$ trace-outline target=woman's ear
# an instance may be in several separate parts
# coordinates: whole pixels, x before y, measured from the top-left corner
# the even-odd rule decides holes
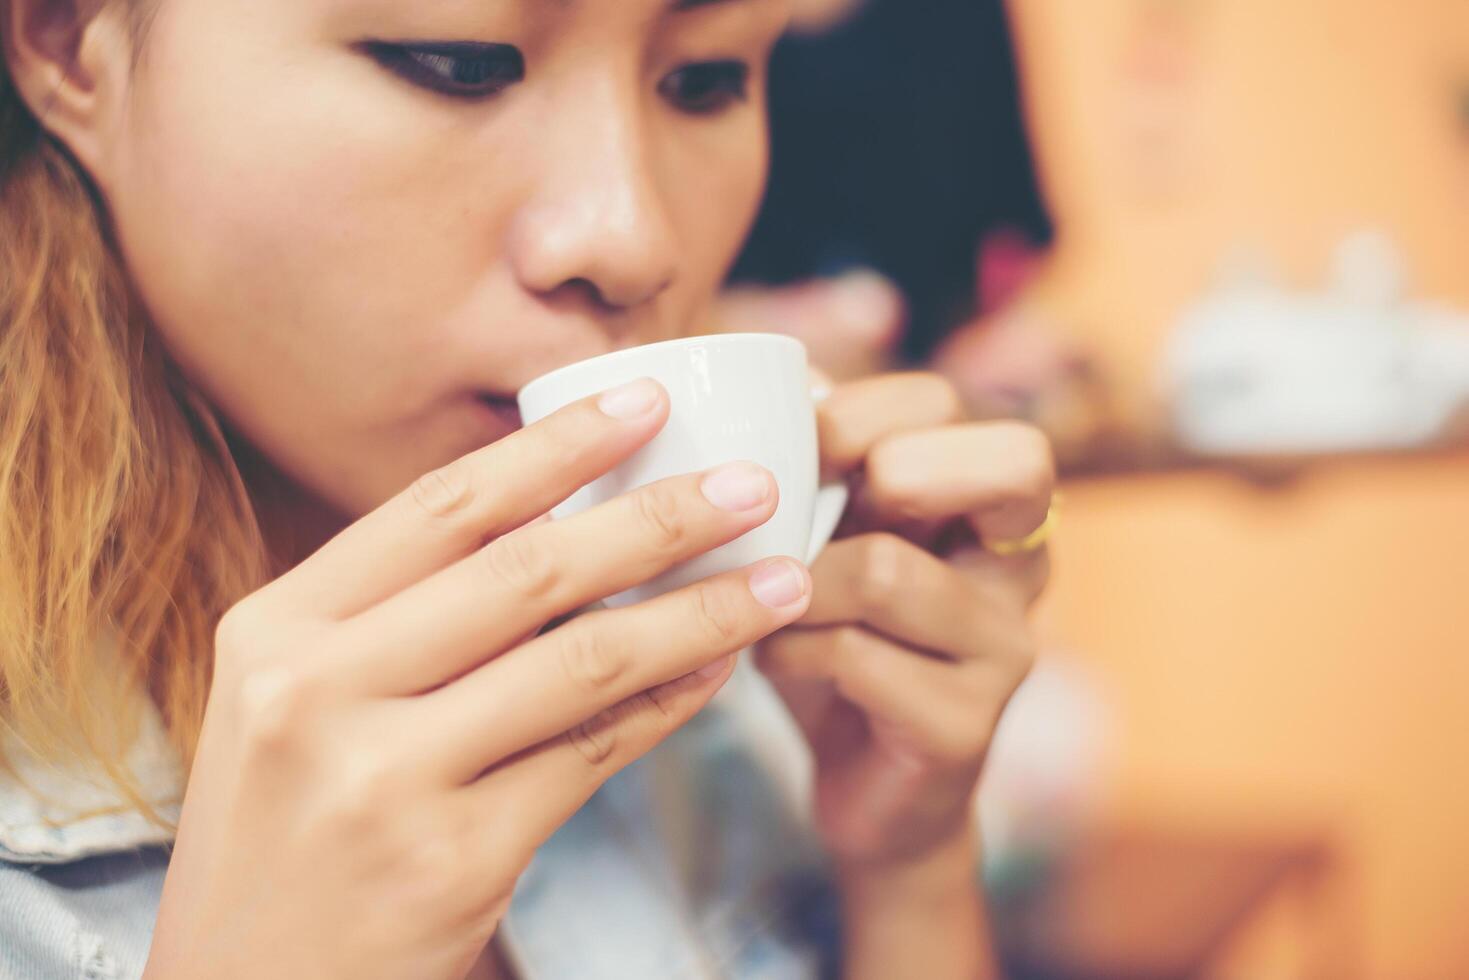
[[[124,103],[133,57],[125,3],[102,0],[12,0],[0,6],[8,20],[0,31],[7,67],[21,97],[46,130],[63,142],[103,189],[108,183],[110,157],[124,116]]]

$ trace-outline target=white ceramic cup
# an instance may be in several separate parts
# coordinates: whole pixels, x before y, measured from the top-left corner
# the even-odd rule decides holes
[[[774,474],[781,498],[772,519],[733,542],[698,557],[642,585],[604,600],[609,608],[630,605],[715,575],[779,555],[813,561],[830,540],[849,501],[846,484],[838,482],[819,488],[819,462],[814,395],[805,346],[790,337],[763,334],[732,334],[687,338],[623,350],[564,367],[527,384],[517,395],[525,425],[532,425],[566,405],[643,377],[662,383],[671,398],[670,420],[653,440],[624,463],[576,493],[552,512],[559,520],[656,481],[683,474],[701,472],[735,460],[755,462]]]

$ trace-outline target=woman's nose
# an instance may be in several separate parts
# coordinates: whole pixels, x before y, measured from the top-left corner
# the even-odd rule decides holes
[[[534,294],[549,295],[570,290],[592,293],[597,302],[624,312],[648,304],[672,285],[677,273],[679,246],[653,167],[652,154],[635,113],[604,110],[595,114],[590,126],[581,127],[534,181],[537,187],[512,226],[511,261],[522,285]],[[586,106],[580,116],[587,120]]]

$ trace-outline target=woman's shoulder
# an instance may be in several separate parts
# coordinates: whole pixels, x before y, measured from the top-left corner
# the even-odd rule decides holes
[[[0,768],[0,861],[35,864],[62,864],[91,857],[170,843],[177,820],[183,785],[181,766],[168,740],[156,708],[140,696],[138,732],[125,761],[140,793],[155,811],[151,816],[140,812],[98,767],[62,764],[39,758],[9,732],[0,732],[0,754],[5,762]]]
[[[146,961],[168,856],[162,848],[144,848],[126,852],[102,855],[70,863],[46,865],[0,861],[0,977],[34,980],[138,980]]]
[[[181,783],[178,765],[152,704],[144,704],[139,737],[126,759],[142,792],[157,811],[152,819],[132,807],[100,772],[78,765],[62,765],[36,757],[8,731],[0,742],[5,764],[0,769],[0,977],[45,980],[64,978],[132,980],[142,975],[158,906]]]

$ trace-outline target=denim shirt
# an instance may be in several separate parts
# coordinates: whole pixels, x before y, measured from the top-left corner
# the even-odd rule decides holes
[[[614,778],[538,851],[519,883],[498,938],[520,980],[623,978],[778,980],[830,976],[835,968],[835,901],[802,812],[809,763],[793,724],[764,680],[744,662],[710,707],[661,748]],[[145,965],[168,859],[169,833],[121,803],[101,778],[45,767],[11,740],[5,746],[13,774],[0,774],[0,977],[4,980],[137,980]],[[128,761],[148,797],[166,818],[176,819],[182,779],[155,712],[150,712]],[[685,833],[670,832],[669,810],[654,801],[676,792]]]

